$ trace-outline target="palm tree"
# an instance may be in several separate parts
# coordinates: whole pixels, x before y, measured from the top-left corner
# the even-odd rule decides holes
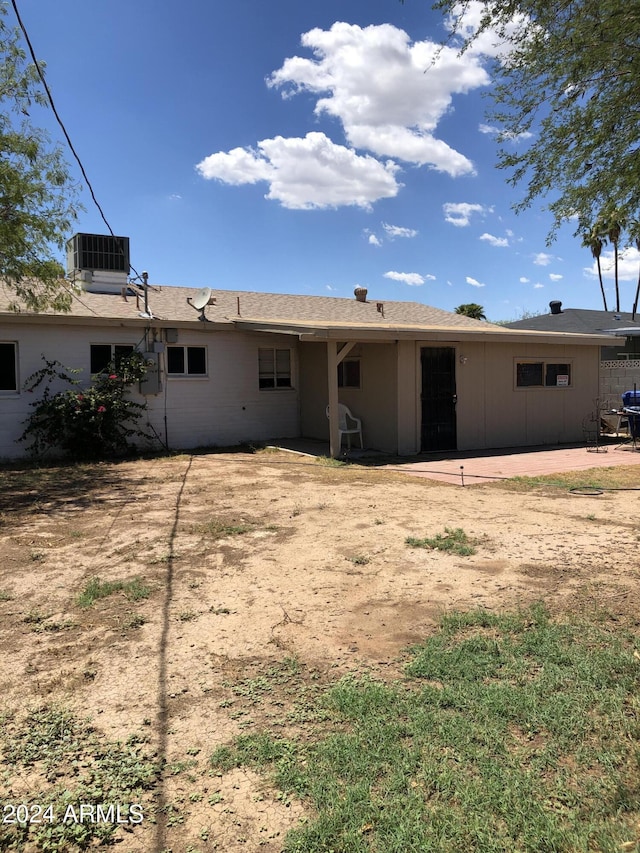
[[[615,311],[620,312],[619,276],[618,278],[618,263],[619,259],[618,250],[619,242],[622,230],[622,224],[616,211],[614,210],[606,217],[606,231],[609,242],[614,246],[614,271],[615,283],[616,305]]]
[[[629,226],[629,234],[639,252],[640,252],[640,221],[634,221]],[[632,310],[632,320],[634,321],[640,295],[640,271],[639,274]]]
[[[604,310],[608,311],[604,287],[600,259],[603,246],[603,241],[599,233],[600,228],[596,224],[584,236],[582,246],[590,248],[593,258],[596,260],[598,272],[600,287],[603,300]]]
[[[468,303],[466,304],[461,304],[454,309],[455,313],[466,316],[473,319],[482,320],[487,320],[483,306],[476,303]]]

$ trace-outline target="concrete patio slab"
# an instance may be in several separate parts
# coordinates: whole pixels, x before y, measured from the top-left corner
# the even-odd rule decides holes
[[[376,451],[354,451],[345,458],[355,464],[374,465],[380,468],[459,485],[493,481],[521,476],[531,477],[596,468],[629,465],[639,465],[638,477],[640,483],[640,447],[636,450],[631,443],[601,445],[598,449],[581,445],[554,447],[508,448],[486,451],[432,454],[389,459]],[[329,456],[329,445],[323,442],[301,439],[284,439],[270,442],[271,446],[311,456]]]

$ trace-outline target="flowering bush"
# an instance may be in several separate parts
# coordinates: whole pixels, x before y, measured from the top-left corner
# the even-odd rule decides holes
[[[143,356],[134,352],[110,365],[109,370],[93,376],[91,386],[80,389],[79,370],[66,368],[59,361],[49,361],[43,356],[45,366],[30,376],[24,384],[24,390],[32,394],[42,384],[44,388],[41,398],[31,404],[33,410],[26,422],[26,427],[19,441],[28,442],[28,449],[33,455],[60,454],[73,459],[98,459],[124,455],[132,448],[130,441],[134,437],[151,439],[138,425],[147,404],[135,402],[127,397],[127,389],[142,379],[147,371]],[[52,394],[51,385],[59,379],[73,387]]]

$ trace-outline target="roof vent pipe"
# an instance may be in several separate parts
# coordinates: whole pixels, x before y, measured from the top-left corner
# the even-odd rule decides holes
[[[354,293],[356,300],[362,302],[366,302],[366,299],[368,291],[367,288],[361,287],[359,286],[354,289]]]
[[[551,314],[556,315],[562,313],[562,302],[557,300],[552,300],[549,304]]]

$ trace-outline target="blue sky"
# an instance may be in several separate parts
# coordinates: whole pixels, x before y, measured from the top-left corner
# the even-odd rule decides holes
[[[56,105],[114,232],[131,238],[131,264],[156,284],[352,297],[354,286],[367,286],[370,298],[418,301],[449,310],[464,302],[481,303],[490,319],[518,319],[524,311],[546,311],[550,299],[561,299],[565,307],[602,308],[591,256],[567,226],[552,246],[544,244],[550,221],[541,204],[516,217],[511,208],[523,191],[506,186],[505,173],[497,170],[495,133],[486,117],[491,87],[485,55],[478,50],[459,56],[454,48],[435,53],[446,32],[441,16],[431,10],[430,0],[256,0],[183,0],[179,4],[149,0],[18,0],[21,14],[39,58],[47,63],[47,77]],[[633,250],[622,262],[622,308],[630,307],[636,280],[638,253]],[[107,233],[85,188],[78,232]],[[34,120],[62,140],[52,116],[34,112]]]

